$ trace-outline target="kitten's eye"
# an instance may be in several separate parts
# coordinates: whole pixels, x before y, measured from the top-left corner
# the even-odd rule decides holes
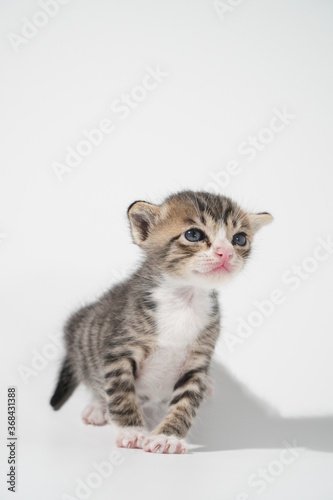
[[[191,229],[185,232],[184,236],[188,241],[195,242],[203,240],[205,236],[203,232],[201,230],[194,228],[195,229]]]
[[[247,242],[246,235],[243,233],[238,233],[233,236],[233,241],[232,239],[233,244],[240,246],[245,246],[246,242]]]

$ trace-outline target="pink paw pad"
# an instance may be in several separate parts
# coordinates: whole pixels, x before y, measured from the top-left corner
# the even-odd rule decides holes
[[[186,453],[187,449],[187,445],[185,441],[174,436],[168,436],[161,434],[157,435],[151,435],[146,439],[144,441],[142,447],[144,451],[153,453],[166,454],[182,454]]]

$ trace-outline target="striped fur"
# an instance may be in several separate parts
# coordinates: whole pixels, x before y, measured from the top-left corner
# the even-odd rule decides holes
[[[136,202],[129,207],[128,214],[134,242],[144,250],[145,259],[141,267],[127,280],[115,286],[97,301],[73,314],[65,326],[66,354],[57,388],[51,402],[55,409],[59,409],[81,381],[92,388],[96,399],[112,421],[120,428],[143,429],[148,422],[146,410],[155,406],[163,410],[161,420],[152,430],[151,436],[173,436],[181,439],[186,436],[205,394],[210,363],[220,330],[220,318],[218,296],[215,289],[227,276],[206,271],[216,258],[214,250],[217,239],[232,249],[230,276],[241,270],[250,253],[254,233],[272,218],[269,214],[248,214],[228,198],[207,193],[187,191],[170,196],[160,206],[144,202]],[[190,242],[184,237],[185,232],[193,227],[201,230],[205,236],[200,242]],[[233,244],[233,235],[240,232],[246,234],[246,245],[242,247]]]

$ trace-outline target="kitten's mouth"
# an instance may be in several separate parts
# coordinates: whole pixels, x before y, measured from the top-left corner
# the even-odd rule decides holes
[[[220,264],[222,263],[218,263],[212,266],[203,267],[202,269],[194,271],[195,273],[203,275],[212,276],[227,274],[231,272],[232,271],[232,267],[228,263]]]

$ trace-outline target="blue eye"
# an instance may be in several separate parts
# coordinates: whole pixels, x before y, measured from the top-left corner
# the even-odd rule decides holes
[[[205,236],[203,232],[200,230],[195,228],[187,231],[186,231],[184,235],[187,240],[191,242],[195,242],[203,240]]]
[[[232,243],[239,246],[245,246],[245,245],[247,241],[245,233],[238,233],[233,236],[233,238]]]

